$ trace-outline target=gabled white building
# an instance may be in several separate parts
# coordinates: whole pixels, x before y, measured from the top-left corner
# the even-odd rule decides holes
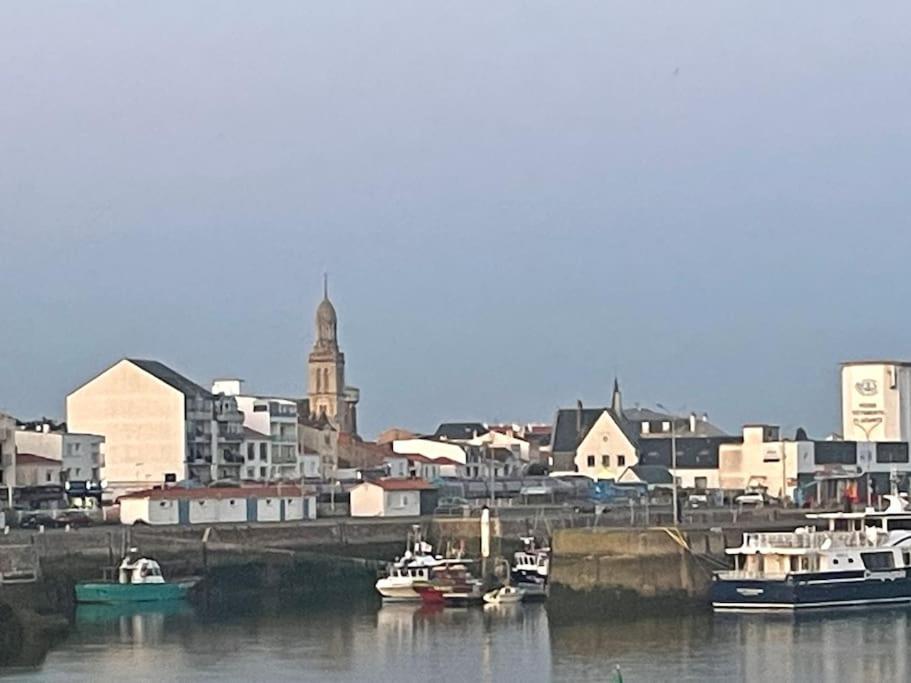
[[[216,396],[160,362],[136,359],[122,359],[69,394],[66,399],[67,425],[72,432],[101,435],[105,440],[105,456],[101,474],[114,494],[191,478],[204,483],[216,479],[239,478],[242,461],[240,451],[243,418],[233,398],[222,395]]]

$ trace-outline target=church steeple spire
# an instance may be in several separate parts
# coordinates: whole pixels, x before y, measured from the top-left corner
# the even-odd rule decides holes
[[[324,300],[328,300],[328,273],[324,271],[323,277]]]
[[[615,376],[611,404],[611,410],[619,417],[623,417],[622,402],[622,398],[618,380]]]

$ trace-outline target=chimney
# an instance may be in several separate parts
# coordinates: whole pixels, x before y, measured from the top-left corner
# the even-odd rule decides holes
[[[576,417],[576,430],[577,434],[580,434],[582,430],[582,418],[583,404],[581,400],[577,400]]]
[[[697,423],[697,416],[695,412],[691,412],[689,419],[689,431],[694,434],[696,433]]]

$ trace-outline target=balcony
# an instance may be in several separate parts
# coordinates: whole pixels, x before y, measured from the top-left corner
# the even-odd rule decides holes
[[[221,459],[221,463],[238,465],[243,464],[245,460],[242,454],[237,452],[223,452]]]

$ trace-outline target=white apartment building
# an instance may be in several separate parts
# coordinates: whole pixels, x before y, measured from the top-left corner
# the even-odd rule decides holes
[[[244,461],[241,478],[252,481],[274,481],[298,479],[302,476],[302,467],[298,429],[298,409],[296,401],[282,398],[249,395],[243,392],[243,381],[238,379],[223,379],[214,381],[212,391],[216,394],[222,394],[233,397],[243,415],[244,441],[241,449]]]
[[[240,477],[243,416],[232,397],[216,396],[158,361],[123,359],[70,393],[66,400],[67,424],[72,432],[101,435],[106,441],[101,475],[114,495],[171,481],[194,479],[204,483],[217,479]]]
[[[792,499],[797,483],[799,463],[807,461],[808,453],[812,454],[813,441],[805,440],[782,440],[778,426],[757,424],[743,426],[742,442],[719,445],[719,479],[721,489],[736,491],[756,487],[765,488],[770,496]]]
[[[61,469],[64,480],[72,482],[100,482],[102,478],[104,436],[74,433],[62,430],[47,422],[35,422],[24,426],[20,425],[15,434],[16,446],[19,453],[32,454],[61,462]]]
[[[16,427],[16,420],[6,413],[0,412],[0,484],[6,491],[2,503],[11,504],[12,500],[12,490],[16,485],[16,443],[15,439]]]
[[[911,363],[903,361],[854,361],[841,364],[842,412],[842,427],[844,441],[911,441]]]

